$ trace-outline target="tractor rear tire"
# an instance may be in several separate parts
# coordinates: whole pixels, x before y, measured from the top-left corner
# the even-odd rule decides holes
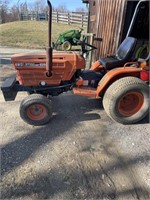
[[[52,114],[52,110],[51,101],[44,96],[40,94],[33,94],[28,96],[24,99],[23,100],[20,105],[20,115],[23,120],[27,123],[31,125],[38,126],[43,125],[49,122],[51,118]]]
[[[103,105],[105,110],[109,117],[118,122],[124,124],[131,124],[139,122],[141,120],[145,117],[146,117],[149,111],[149,87],[145,82],[138,78],[134,77],[126,77],[118,80],[113,83],[106,91],[104,95],[103,101]]]
[[[71,43],[69,41],[65,41],[62,45],[62,49],[66,51],[70,51],[72,47]]]

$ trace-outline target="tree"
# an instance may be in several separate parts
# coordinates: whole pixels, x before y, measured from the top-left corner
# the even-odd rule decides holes
[[[10,22],[15,21],[21,20],[20,19],[20,15],[19,11],[18,6],[15,5],[11,7],[9,15],[9,20]]]
[[[41,13],[46,11],[46,6],[45,2],[44,2],[40,0],[36,0],[34,4],[35,10],[37,13]]]
[[[0,0],[0,8],[1,18],[0,23],[4,23],[7,22],[8,18],[8,5],[9,1],[7,0]]]
[[[86,12],[88,11],[84,8],[81,7],[77,8],[76,8],[75,12]]]
[[[27,2],[23,2],[25,3],[21,3],[19,7],[20,12],[23,13],[27,13],[28,11],[28,9]]]
[[[58,12],[68,12],[68,11],[65,5],[60,5],[57,7],[53,7],[53,11]]]

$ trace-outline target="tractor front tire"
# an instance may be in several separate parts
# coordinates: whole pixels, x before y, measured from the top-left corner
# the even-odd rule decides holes
[[[104,95],[103,101],[103,105],[105,110],[109,117],[118,122],[124,124],[131,124],[136,123],[143,119],[145,117],[146,117],[149,111],[149,87],[145,82],[138,78],[134,77],[126,77],[118,80],[113,83],[106,91]]]
[[[72,47],[71,43],[69,41],[65,41],[62,45],[62,49],[66,51],[70,51]]]
[[[31,125],[38,126],[43,125],[49,122],[51,118],[52,114],[52,110],[51,101],[44,96],[45,95],[37,94],[33,94],[28,96],[24,99],[23,100],[20,105],[20,115],[23,120],[27,123]]]

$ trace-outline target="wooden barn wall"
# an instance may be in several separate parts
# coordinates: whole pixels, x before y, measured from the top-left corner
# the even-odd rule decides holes
[[[121,34],[122,26],[124,22],[124,18],[126,6],[127,4],[127,0],[89,0],[89,6],[90,12],[88,32],[94,33],[96,38],[102,38],[102,41],[95,40],[94,42],[94,46],[96,46],[98,50],[93,51],[93,55],[92,60],[94,61],[99,59],[99,58],[104,56],[110,53],[114,53],[119,44],[121,38]]]

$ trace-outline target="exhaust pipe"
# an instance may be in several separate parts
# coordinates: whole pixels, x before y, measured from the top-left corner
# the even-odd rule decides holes
[[[52,6],[50,1],[48,0],[47,1],[48,6],[49,10],[49,14],[48,25],[48,46],[46,50],[46,74],[49,78],[52,74],[52,54],[53,48],[51,46],[51,35],[52,19]]]

